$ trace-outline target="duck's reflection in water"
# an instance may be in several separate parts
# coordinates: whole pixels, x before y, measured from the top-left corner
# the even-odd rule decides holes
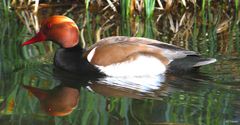
[[[155,98],[154,91],[158,90],[165,89],[165,85],[163,84],[162,84],[165,80],[165,76],[163,75],[159,76],[155,76],[135,77],[117,77],[119,78],[113,77],[108,77],[100,78],[97,80],[88,82],[90,83],[88,87],[87,88],[93,91],[105,96],[124,97],[128,97],[137,99],[148,98]]]
[[[66,86],[59,85],[61,86],[56,86],[55,88],[47,90],[45,90],[38,88],[24,85],[24,89],[25,88],[30,91],[33,95],[37,97],[40,102],[42,109],[48,114],[52,116],[64,116],[70,114],[77,105],[79,101],[80,94],[79,93],[79,89]]]
[[[171,83],[189,83],[189,81],[194,81],[196,86],[197,80],[188,79],[174,75],[169,74],[165,75],[154,76],[136,77],[95,77],[79,76],[72,74],[61,72],[57,72],[59,73],[54,73],[55,78],[61,81],[61,84],[53,88],[54,89],[45,90],[25,85],[24,87],[36,96],[40,102],[41,106],[46,113],[53,116],[64,116],[70,114],[77,105],[79,101],[80,95],[80,88],[83,87],[91,91],[102,95],[108,97],[127,97],[137,99],[148,99],[161,100],[165,96],[173,92],[178,90],[179,88],[174,87]],[[184,84],[181,85],[184,86]]]

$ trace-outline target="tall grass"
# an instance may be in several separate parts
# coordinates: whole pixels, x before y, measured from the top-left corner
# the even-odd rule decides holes
[[[120,1],[121,12],[121,16],[124,18],[128,18],[132,15],[130,15],[131,7],[131,0],[122,0],[124,1]]]
[[[146,16],[146,18],[150,18],[154,16],[153,15],[155,7],[155,0],[144,0],[144,5]]]
[[[239,8],[239,3],[240,5],[239,0],[235,0],[235,6],[237,11]]]
[[[90,0],[85,0],[85,7],[88,11],[89,8]]]

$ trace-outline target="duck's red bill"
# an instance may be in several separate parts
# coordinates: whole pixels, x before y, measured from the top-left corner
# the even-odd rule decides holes
[[[42,100],[46,98],[48,94],[46,91],[41,89],[29,86],[23,85],[23,87],[29,91],[35,96],[39,99]]]
[[[27,41],[22,44],[21,46],[23,46],[31,44],[38,42],[45,41],[46,40],[46,36],[41,32],[38,32],[34,37]]]

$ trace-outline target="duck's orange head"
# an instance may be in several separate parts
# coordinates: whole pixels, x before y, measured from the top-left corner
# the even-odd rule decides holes
[[[27,41],[22,44],[22,46],[29,45],[27,44],[32,44],[38,42],[47,41],[45,40],[50,40],[60,45],[65,48],[69,48],[74,46],[78,44],[79,40],[78,33],[79,35],[79,30],[77,26],[73,20],[65,16],[55,15],[57,16],[52,16],[46,19],[41,23],[41,27],[40,30],[34,37]]]

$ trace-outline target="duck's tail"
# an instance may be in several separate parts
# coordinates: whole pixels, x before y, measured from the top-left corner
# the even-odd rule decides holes
[[[169,70],[172,71],[176,70],[179,71],[190,71],[194,69],[198,69],[199,67],[213,63],[217,61],[215,58],[205,58],[195,55],[191,56],[186,56],[185,58],[177,59],[173,61],[169,64]]]
[[[217,61],[215,58],[199,58],[199,60],[192,66],[194,67],[198,67],[206,65],[213,63]]]

